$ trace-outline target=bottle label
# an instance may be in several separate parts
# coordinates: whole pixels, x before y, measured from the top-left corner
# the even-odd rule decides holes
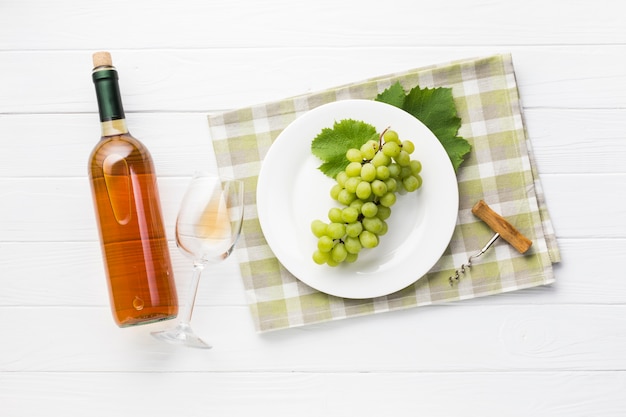
[[[102,136],[112,136],[124,134],[128,133],[128,129],[126,119],[116,119],[118,120],[102,121],[101,126]]]

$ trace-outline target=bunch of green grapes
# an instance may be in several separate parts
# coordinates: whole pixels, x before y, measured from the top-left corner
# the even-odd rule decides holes
[[[422,166],[419,161],[410,158],[415,148],[414,144],[408,140],[401,141],[396,131],[387,129],[381,136],[380,141],[370,140],[358,149],[349,149],[346,154],[349,163],[345,169],[335,176],[336,184],[331,188],[330,196],[342,206],[330,208],[327,222],[317,219],[311,223],[312,233],[318,238],[317,247],[313,254],[314,263],[336,266],[344,262],[356,262],[361,249],[378,247],[380,237],[387,233],[388,227],[386,220],[391,216],[391,207],[396,203],[396,194],[400,192],[413,192],[421,187],[422,181],[420,174]]]

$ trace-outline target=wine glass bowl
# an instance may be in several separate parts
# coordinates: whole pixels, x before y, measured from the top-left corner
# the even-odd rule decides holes
[[[193,261],[193,272],[185,302],[181,309],[177,326],[170,329],[151,333],[155,338],[171,343],[200,348],[210,348],[211,346],[198,337],[191,328],[190,322],[200,276],[206,265],[218,263],[228,257],[234,249],[242,228],[244,206],[243,195],[243,182],[233,179],[221,178],[214,174],[201,172],[194,175],[183,198],[176,222],[176,240],[178,248]]]
[[[180,250],[195,262],[206,263],[215,263],[227,258],[233,250],[241,230],[243,211],[243,186],[241,182],[236,180],[223,180],[216,176],[208,175],[194,177],[183,200],[183,204],[179,213],[176,224],[176,242]]]

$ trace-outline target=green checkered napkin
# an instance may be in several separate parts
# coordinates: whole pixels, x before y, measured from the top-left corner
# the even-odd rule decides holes
[[[244,282],[247,298],[257,330],[261,332],[388,311],[495,294],[552,283],[554,279],[552,265],[561,259],[525,130],[512,61],[510,55],[498,55],[479,59],[470,59],[393,74],[328,90],[208,116],[211,134],[220,174],[243,179],[246,187],[246,217],[241,238],[236,252]],[[415,86],[451,88],[462,124],[459,134],[472,144],[472,152],[457,172],[460,200],[457,224],[448,248],[432,270],[407,288],[387,296],[364,300],[343,299],[322,293],[304,284],[286,270],[273,254],[262,234],[256,211],[256,183],[263,159],[278,134],[299,116],[316,107],[334,101],[346,99],[372,99],[398,80],[407,91]],[[531,249],[523,256],[501,239],[477,260],[456,285],[450,285],[449,278],[468,257],[480,250],[493,235],[493,231],[471,213],[472,206],[482,199],[534,242]]]

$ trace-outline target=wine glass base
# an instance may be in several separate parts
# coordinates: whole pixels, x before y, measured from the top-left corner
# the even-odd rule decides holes
[[[205,342],[196,335],[188,324],[181,323],[168,330],[153,332],[150,334],[157,339],[168,343],[173,344],[202,349],[210,349],[213,347]]]

